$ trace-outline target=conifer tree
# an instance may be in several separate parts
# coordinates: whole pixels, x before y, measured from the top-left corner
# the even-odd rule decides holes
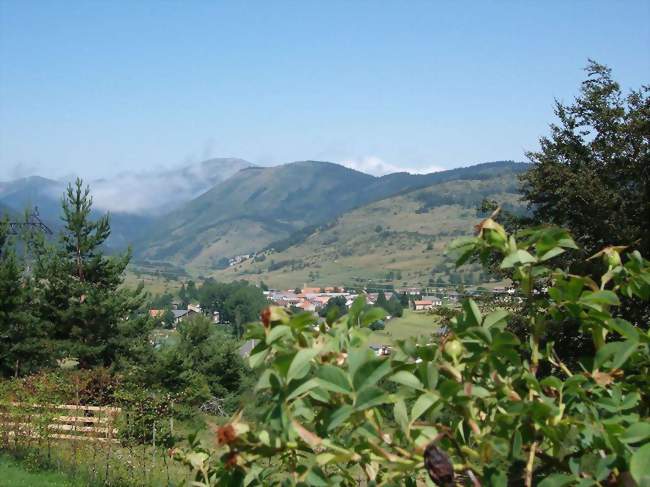
[[[134,352],[147,353],[146,339],[149,323],[147,317],[137,313],[145,301],[141,286],[134,290],[122,287],[125,269],[130,260],[130,250],[122,255],[108,257],[104,253],[103,247],[110,234],[109,216],[105,215],[96,220],[91,220],[92,200],[89,188],[83,186],[82,179],[77,179],[74,185],[69,185],[62,201],[64,227],[57,246],[44,246],[37,254],[36,276],[39,283],[41,318],[52,326],[52,338],[57,342],[59,355],[74,357],[78,360],[81,367],[112,364],[118,356],[122,358],[133,357]]]
[[[7,219],[0,221],[0,376],[17,376],[29,373],[50,362],[50,358],[46,344],[46,335],[45,330],[31,312],[32,308],[30,282],[24,275],[24,268],[9,240]]]
[[[375,305],[382,308],[387,312],[390,313],[391,311],[388,301],[383,291],[380,291],[377,298]]]

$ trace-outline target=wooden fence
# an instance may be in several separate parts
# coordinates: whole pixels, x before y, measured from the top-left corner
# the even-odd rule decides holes
[[[0,403],[0,434],[9,437],[20,437],[41,439],[68,440],[78,440],[96,442],[118,442],[117,435],[116,420],[121,408],[92,406],[13,403]]]

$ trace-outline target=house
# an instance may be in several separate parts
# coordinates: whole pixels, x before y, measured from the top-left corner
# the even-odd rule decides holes
[[[303,295],[310,294],[318,294],[320,293],[322,288],[310,287],[304,287],[300,290]]]
[[[176,325],[181,322],[188,318],[190,316],[197,314],[197,312],[193,310],[189,309],[175,309],[171,311],[174,315],[174,324]]]
[[[198,304],[188,304],[187,309],[189,310],[187,311],[192,311],[196,313],[201,313],[201,306]]]
[[[422,300],[425,301],[430,301],[432,302],[432,306],[436,307],[437,306],[442,306],[443,302],[442,299],[436,296],[422,296]]]
[[[413,304],[413,309],[416,311],[422,311],[429,310],[433,308],[433,302],[430,300],[416,300],[412,302]]]
[[[401,288],[397,288],[396,291],[398,294],[417,295],[421,292],[419,288],[411,287],[405,287]]]
[[[305,300],[296,305],[296,307],[301,309],[304,311],[315,311],[316,309],[316,305],[308,300]]]

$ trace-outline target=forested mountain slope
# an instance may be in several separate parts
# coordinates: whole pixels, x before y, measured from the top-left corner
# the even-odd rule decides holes
[[[272,243],[289,237],[298,231],[320,225],[350,210],[384,198],[439,182],[458,180],[479,180],[501,174],[516,174],[524,169],[526,165],[510,162],[496,162],[424,175],[397,173],[381,177],[375,177],[329,162],[303,161],[272,167],[257,167],[244,169],[194,200],[159,220],[148,236],[137,244],[141,258],[157,261],[165,261],[190,266],[202,272],[225,266],[226,258],[259,251]]]

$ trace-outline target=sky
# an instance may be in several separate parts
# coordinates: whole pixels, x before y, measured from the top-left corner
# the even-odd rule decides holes
[[[0,180],[35,174],[58,178],[78,174],[91,179],[168,168],[213,157],[240,157],[257,164],[269,165],[300,160],[328,160],[377,174],[401,170],[425,172],[495,160],[525,160],[525,151],[535,149],[553,119],[553,99],[569,102],[577,93],[588,57],[608,65],[625,90],[650,83],[650,1],[568,1],[311,1],[113,1],[0,0]]]

